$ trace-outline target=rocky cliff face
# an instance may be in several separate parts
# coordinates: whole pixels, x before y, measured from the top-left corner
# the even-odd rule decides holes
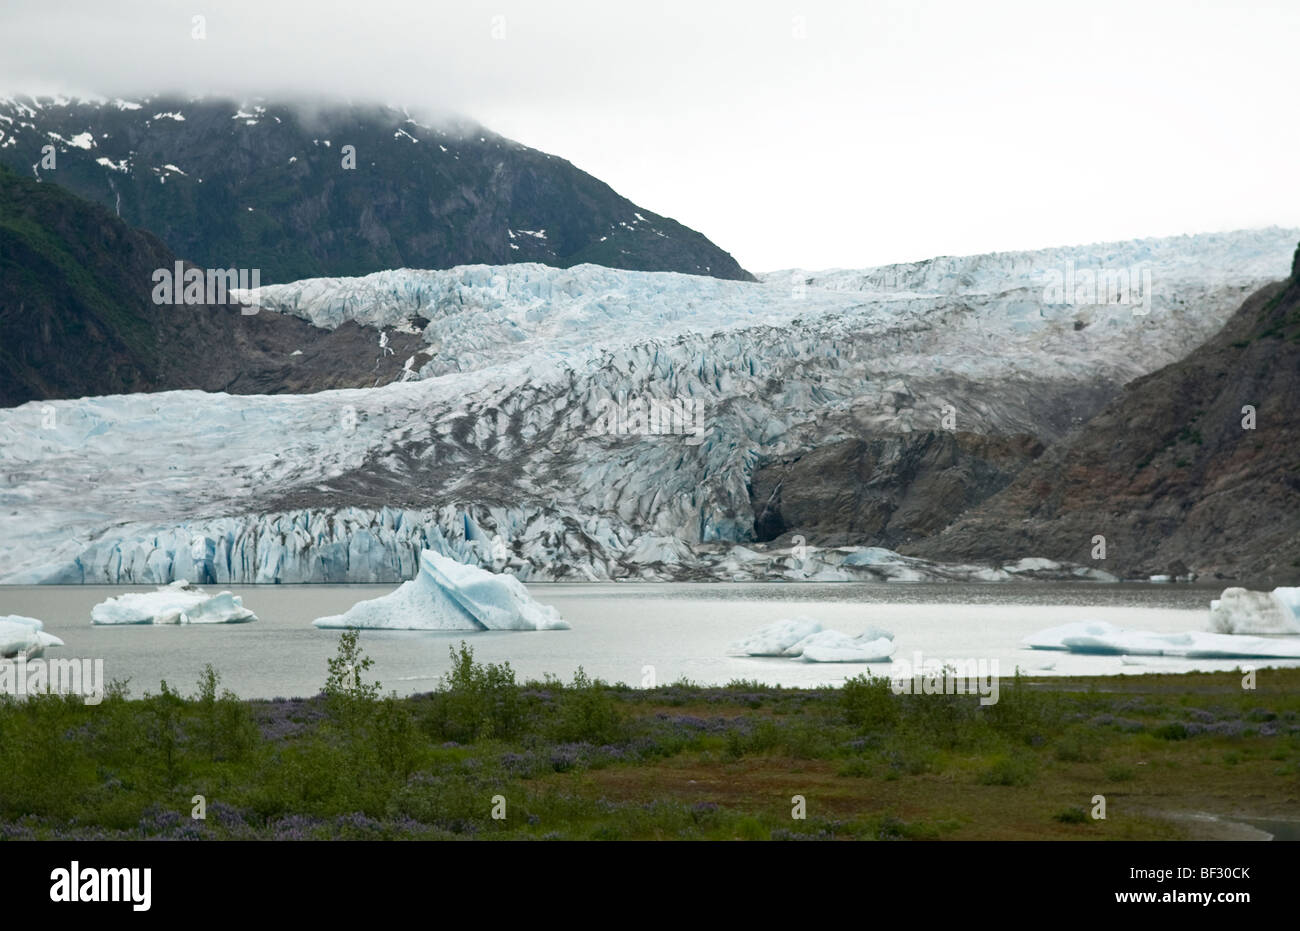
[[[1000,554],[1027,553],[1091,564],[1127,576],[1190,570],[1217,578],[1237,578],[1260,584],[1295,584],[1300,578],[1300,276],[1299,250],[1291,279],[1255,292],[1215,337],[1182,360],[1131,382],[1107,408],[1045,453],[1006,488],[936,536],[904,549],[930,558],[996,560]],[[1105,537],[1105,560],[1092,560],[1097,536]]]
[[[379,331],[352,322],[330,331],[296,318],[274,314],[246,315],[232,305],[157,305],[152,299],[151,275],[158,269],[173,269],[177,258],[152,234],[130,228],[105,208],[82,200],[57,186],[19,177],[0,165],[0,407],[28,401],[186,388],[247,394],[370,386],[397,378],[405,359],[424,347],[418,336],[392,330],[387,352],[378,348]]]
[[[570,163],[468,123],[429,125],[388,107],[341,105],[318,107],[156,97],[137,101],[94,102],[23,98],[0,100],[0,161],[26,176],[56,182],[111,209],[129,224],[153,231],[175,252],[205,267],[259,267],[264,283],[325,275],[362,275],[389,268],[447,268],[462,264],[536,262],[565,267],[588,263],[626,269],[676,272],[752,281],[734,259],[697,232],[636,205]],[[42,162],[52,146],[55,167]]]
[[[821,446],[795,458],[762,466],[755,471],[751,485],[756,538],[763,541],[797,533],[814,545],[864,544],[891,547],[930,535],[944,528],[953,517],[1005,487],[1025,465],[1042,453],[1043,445],[1034,437],[1023,435],[1008,437],[939,431],[849,439]]]

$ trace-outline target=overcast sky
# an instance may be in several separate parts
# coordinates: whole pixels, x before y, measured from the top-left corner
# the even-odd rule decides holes
[[[520,142],[563,156],[642,205],[698,229],[752,270],[865,266],[927,257],[1300,222],[1300,87],[1296,67],[1300,4],[1297,0],[996,0],[807,0],[642,0],[408,0],[219,0],[108,2],[101,0],[5,0],[0,7],[0,90],[129,96],[164,91],[235,96],[320,93],[463,113]],[[196,14],[205,16],[206,39],[191,38]]]

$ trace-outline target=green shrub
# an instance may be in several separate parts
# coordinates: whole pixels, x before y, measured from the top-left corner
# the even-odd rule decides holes
[[[932,749],[909,743],[900,744],[881,753],[881,759],[889,767],[885,779],[893,780],[903,773],[914,776],[934,771],[938,768],[939,754]]]
[[[566,687],[561,694],[558,708],[550,729],[552,739],[564,742],[588,742],[597,746],[616,743],[625,737],[625,725],[617,703],[604,682],[590,679],[580,665],[575,673],[572,684]]]
[[[160,683],[160,691],[157,695],[146,694],[144,702],[147,717],[145,729],[147,744],[161,764],[160,773],[166,786],[175,787],[180,780],[182,767],[181,734],[181,716],[184,705],[183,697],[163,680]]]
[[[1180,740],[1187,739],[1190,735],[1188,730],[1185,725],[1179,722],[1172,722],[1156,728],[1152,733],[1158,738],[1166,740]]]
[[[381,686],[380,682],[366,683],[361,675],[373,666],[373,660],[360,651],[358,630],[348,629],[341,633],[336,656],[327,661],[328,673],[324,693],[334,707],[349,704],[375,700],[380,694]]]
[[[259,734],[247,704],[240,701],[229,689],[218,694],[220,678],[211,664],[207,664],[199,679],[198,692],[194,700],[195,715],[191,728],[195,742],[212,761],[243,759],[258,742]]]
[[[899,716],[899,700],[893,693],[889,678],[864,674],[846,679],[840,694],[840,700],[846,719],[855,726],[869,730],[895,726]]]
[[[1033,759],[1026,756],[999,756],[994,759],[990,766],[981,772],[978,780],[980,784],[1006,786],[1023,786],[1034,782],[1035,766]]]
[[[948,694],[913,695],[903,697],[902,705],[903,711],[899,727],[914,740],[945,748],[951,748],[976,742],[980,734],[976,713],[979,698],[966,695]]]
[[[466,744],[482,738],[507,738],[519,733],[525,719],[524,704],[514,672],[508,662],[500,664],[475,662],[471,648],[462,640],[459,649],[450,648],[452,668],[441,680],[439,690],[430,699],[424,718],[426,728],[446,739]]]
[[[1062,823],[1077,824],[1087,823],[1088,819],[1088,813],[1082,808],[1075,807],[1064,809],[1053,816],[1054,820]]]
[[[1136,778],[1136,771],[1132,768],[1128,766],[1120,764],[1113,764],[1104,768],[1103,772],[1106,778],[1112,782],[1124,782],[1131,781]]]
[[[1071,763],[1086,762],[1096,762],[1100,757],[1100,751],[1095,742],[1082,739],[1078,735],[1068,734],[1059,739],[1055,751],[1055,756],[1058,761]]]
[[[874,768],[868,760],[862,757],[852,757],[841,764],[837,771],[838,776],[866,778],[871,777],[874,773]]]
[[[379,703],[374,716],[372,742],[375,747],[380,768],[383,773],[404,779],[409,777],[416,763],[418,752],[417,730],[414,717],[408,702],[390,695]]]
[[[1062,723],[1062,713],[1059,694],[1035,690],[1026,683],[1017,669],[1015,675],[1000,682],[997,704],[980,707],[980,712],[991,729],[1002,736],[1020,743],[1041,743],[1045,736],[1060,731]]]
[[[736,761],[747,754],[759,754],[768,753],[785,743],[785,728],[770,718],[762,717],[748,732],[738,727],[730,727],[726,734],[724,750],[727,758]]]

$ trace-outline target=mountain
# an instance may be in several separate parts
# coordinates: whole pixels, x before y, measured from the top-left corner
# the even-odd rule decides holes
[[[312,106],[161,97],[106,102],[26,97],[0,100],[0,161],[22,174],[57,183],[116,212],[126,223],[152,231],[177,253],[204,267],[259,268],[263,282],[288,281],[320,275],[360,275],[397,267],[440,269],[466,264],[542,263],[562,267],[590,263],[625,269],[678,272],[737,280],[752,279],[733,259],[699,233],[637,205],[563,159],[526,147],[469,122],[420,122],[405,111],[371,105]],[[41,166],[45,146],[53,147],[54,169]]]
[[[1185,358],[1130,383],[1103,411],[1051,448],[1003,490],[963,516],[943,532],[906,550],[929,558],[993,560],[1024,552],[1093,565],[1121,575],[1184,574],[1240,579],[1262,586],[1300,582],[1300,252],[1297,248],[1289,280],[1266,286],[1251,296],[1217,334]],[[1105,536],[1105,560],[1092,560],[1095,535]]]
[[[230,396],[178,391],[49,402],[54,422],[45,427],[36,404],[0,411],[0,582],[153,582],[182,577],[215,582],[390,581],[411,574],[422,545],[490,564],[499,559],[531,578],[854,578],[888,564],[899,578],[922,578],[920,566],[862,546],[900,544],[934,533],[1014,482],[1047,448],[1105,407],[1128,382],[1181,358],[1220,329],[1246,296],[1288,272],[1299,231],[1273,229],[960,258],[844,273],[784,273],[753,282],[586,266],[564,269],[533,263],[387,272],[263,286],[257,318],[290,320],[329,334],[354,325],[419,341],[410,375],[379,387],[298,395]],[[1135,269],[1153,283],[1141,304],[1061,302],[1051,283],[1068,270],[1078,278],[1109,268]],[[1034,551],[978,578],[1010,577]],[[858,546],[803,555],[798,536],[810,547]]]
[[[377,349],[379,332],[354,324],[327,330],[293,317],[270,314],[247,315],[233,305],[158,305],[152,299],[154,272],[174,270],[177,259],[154,235],[128,227],[109,210],[76,197],[58,185],[37,183],[0,166],[0,407],[38,400],[186,388],[243,393],[264,393],[368,386],[394,380],[404,361],[422,345],[418,338],[394,330],[388,341],[392,354]]]

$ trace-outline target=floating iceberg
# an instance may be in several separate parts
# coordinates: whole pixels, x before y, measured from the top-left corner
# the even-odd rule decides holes
[[[1065,639],[1080,636],[1108,636],[1122,632],[1122,629],[1106,622],[1096,621],[1082,621],[1069,623],[1046,629],[1025,637],[1022,641],[1023,645],[1033,649],[1048,650],[1066,650]]]
[[[748,636],[731,644],[728,649],[728,654],[756,656],[773,656],[790,655],[787,651],[797,644],[822,630],[822,625],[817,621],[802,616],[778,621],[763,627]]]
[[[883,639],[892,642],[895,635],[891,632],[877,627],[870,627],[865,631],[851,639],[864,643]],[[790,647],[783,654],[787,656],[799,656],[803,655],[805,645],[819,635],[813,634]],[[834,634],[840,637],[845,636],[837,631],[822,631],[826,633]],[[831,638],[822,638],[819,642],[827,644],[832,642]]]
[[[344,614],[319,618],[312,623],[319,628],[355,628],[453,630],[531,630],[569,629],[555,608],[539,604],[527,591],[522,583],[511,575],[497,574],[450,559],[431,550],[423,550],[420,555],[420,569],[415,579],[405,582],[390,594],[356,604]]]
[[[154,592],[125,594],[111,598],[95,606],[90,615],[95,625],[243,623],[258,620],[251,610],[243,607],[241,598],[225,590],[214,596],[180,581],[159,588]]]
[[[44,631],[42,622],[38,619],[17,615],[0,616],[0,658],[14,658],[20,656],[27,658],[35,658],[42,655],[46,647],[65,645],[61,639]]]
[[[894,652],[893,633],[873,627],[856,636],[850,636],[834,630],[825,630],[819,622],[805,617],[796,617],[769,624],[731,645],[727,652],[741,655],[799,657],[811,662],[887,662]]]
[[[1258,592],[1235,587],[1226,589],[1218,599],[1211,602],[1210,615],[1210,628],[1217,632],[1227,634],[1300,634],[1300,588],[1278,588],[1270,592]]]
[[[891,636],[882,636],[880,631],[870,630],[856,636],[850,636],[834,630],[824,630],[805,639],[800,646],[803,659],[809,662],[889,662],[896,647]]]
[[[1034,649],[1055,649],[1084,654],[1165,656],[1196,659],[1300,659],[1300,638],[1251,636],[1195,631],[1167,634],[1149,631],[1122,629],[1108,623],[1085,621],[1051,628],[1026,637],[1024,643]]]
[[[811,663],[875,663],[888,662],[893,653],[893,633],[872,627],[854,637],[835,631],[826,631],[821,624],[810,618],[788,618],[762,627],[728,647],[728,653],[754,657],[801,657]]]

